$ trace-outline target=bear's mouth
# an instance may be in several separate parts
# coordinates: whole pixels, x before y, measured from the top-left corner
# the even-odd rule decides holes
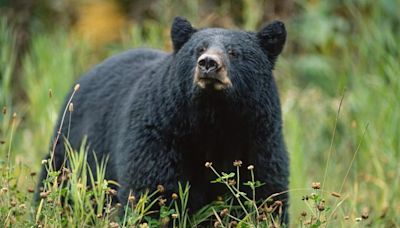
[[[232,86],[232,84],[228,77],[224,72],[225,71],[220,72],[208,74],[203,73],[199,72],[196,72],[194,83],[202,89],[209,89],[222,90]]]

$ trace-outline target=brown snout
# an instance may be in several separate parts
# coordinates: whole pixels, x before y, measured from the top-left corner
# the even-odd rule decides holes
[[[222,66],[222,62],[220,58],[221,57],[216,54],[204,54],[200,56],[197,62],[198,66],[198,67],[201,71],[201,72],[205,74],[217,72]]]
[[[194,81],[200,88],[204,89],[208,87],[214,88],[216,90],[221,90],[233,85],[228,77],[227,72],[223,59],[223,55],[215,52],[208,52],[203,54],[198,58],[197,63],[196,71]]]

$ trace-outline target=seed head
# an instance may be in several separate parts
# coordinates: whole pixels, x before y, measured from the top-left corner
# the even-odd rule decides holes
[[[236,160],[233,162],[233,166],[237,167],[241,167],[242,163],[242,161],[240,160]]]
[[[79,90],[80,86],[80,84],[76,84],[74,88],[74,92],[75,91]]]
[[[14,207],[18,204],[17,203],[15,200],[12,200],[10,203],[11,206]]]
[[[48,160],[45,159],[41,161],[42,166],[43,165],[48,163]]]
[[[68,108],[69,112],[73,112],[74,111],[74,107],[72,102],[70,103]]]
[[[102,218],[102,214],[100,213],[95,216],[98,218]]]
[[[331,195],[334,197],[339,198],[342,196],[340,194],[336,192],[332,192]]]
[[[159,199],[159,203],[158,201],[159,206],[164,206],[166,204],[167,200],[168,199],[164,199],[163,198]]]
[[[362,220],[362,218],[358,217],[354,220],[357,222],[361,222]]]
[[[178,218],[178,214],[175,213],[171,215],[172,219],[177,219]]]
[[[221,227],[221,223],[218,221],[217,221],[214,223],[214,227],[216,228]]]
[[[135,196],[133,195],[129,195],[128,200],[131,204],[132,203],[135,201]]]
[[[322,203],[320,203],[317,205],[317,209],[320,211],[324,211],[325,210],[325,206],[324,203],[320,202]]]
[[[178,199],[178,194],[174,193],[173,192],[171,198],[174,200]]]
[[[112,196],[116,196],[117,194],[117,190],[113,189],[110,188],[110,190],[109,188],[107,193]]]
[[[157,191],[161,193],[162,193],[166,190],[165,189],[163,185],[158,185],[157,187]]]
[[[257,219],[259,220],[257,221],[266,221],[267,219],[266,215],[264,214],[260,214],[262,215],[259,215]]]
[[[254,166],[252,165],[250,165],[246,168],[249,170],[253,170],[254,168]]]
[[[269,213],[273,212],[273,207],[269,206],[270,207],[265,207],[264,210],[266,213]]]
[[[119,226],[119,224],[115,222],[110,222],[109,225],[110,228],[118,228]]]
[[[361,218],[364,219],[368,219],[369,217],[369,210],[366,206],[365,209],[364,207],[361,214]]]
[[[283,202],[279,200],[278,200],[274,202],[274,205],[281,206],[283,205]]]
[[[234,228],[237,227],[237,223],[238,225],[237,221],[232,221],[230,222],[228,227]]]
[[[2,189],[1,187],[0,193],[7,193],[8,192],[8,188],[7,187],[3,187]]]
[[[224,208],[220,213],[221,218],[222,217],[225,217],[229,212],[228,208]]]
[[[232,186],[236,185],[236,180],[234,179],[229,179],[228,181],[228,185]]]
[[[319,182],[312,182],[312,188],[315,189],[320,189],[321,187],[321,183]]]
[[[206,162],[205,165],[206,168],[210,168],[212,166],[212,162]]]
[[[47,197],[50,193],[48,190],[47,192],[45,191],[41,192],[40,191],[40,196],[42,199],[47,198]]]

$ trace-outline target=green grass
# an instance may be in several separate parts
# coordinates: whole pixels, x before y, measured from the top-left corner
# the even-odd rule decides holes
[[[356,227],[370,224],[374,227],[395,227],[400,225],[400,196],[399,192],[400,166],[400,127],[400,71],[399,14],[395,11],[400,5],[395,1],[385,0],[375,4],[359,0],[339,4],[332,1],[300,1],[294,1],[299,10],[288,22],[288,44],[277,65],[275,74],[280,89],[284,121],[284,133],[291,159],[290,211],[292,227],[309,227],[318,225],[318,217],[322,227]],[[104,164],[100,160],[95,181],[87,170],[83,145],[79,154],[69,153],[74,165],[69,171],[69,191],[60,187],[55,177],[57,173],[51,171],[46,188],[51,191],[43,199],[38,211],[31,207],[34,188],[42,158],[46,154],[56,119],[65,95],[80,74],[105,57],[131,47],[145,46],[159,48],[168,47],[168,22],[173,12],[161,16],[163,24],[148,19],[142,26],[135,25],[124,37],[123,42],[95,51],[81,41],[71,39],[67,30],[38,33],[32,37],[31,46],[23,60],[20,81],[12,81],[15,58],[15,37],[12,27],[6,24],[5,17],[0,22],[0,129],[0,225],[22,227],[37,225],[54,227],[95,225],[103,227],[112,226],[131,226],[145,223],[152,225],[170,221],[178,227],[207,221],[212,227],[216,221],[226,227],[233,221],[269,226],[273,218],[268,216],[261,223],[255,215],[257,211],[244,204],[250,200],[242,198],[244,207],[231,207],[232,197],[205,208],[194,216],[187,216],[184,206],[188,188],[183,185],[176,201],[164,203],[155,215],[149,216],[153,211],[152,204],[158,205],[161,199],[158,192],[148,192],[140,199],[132,199],[129,205],[118,205],[128,208],[126,216],[117,220],[114,206],[110,205],[110,183],[104,179]],[[260,9],[253,1],[245,1],[242,28],[255,29],[262,21]],[[182,6],[196,22],[197,4]],[[59,204],[61,196],[71,198],[75,203],[68,207]],[[93,203],[93,197],[99,206],[104,201],[107,213],[102,213]],[[26,98],[21,99],[14,83],[20,83]],[[96,183],[91,189],[81,188],[87,183]],[[321,188],[312,187],[312,182],[320,182]],[[218,10],[224,13],[227,9],[225,5]],[[331,195],[332,191],[340,194],[340,198]],[[224,177],[222,170],[215,173]],[[216,184],[225,184],[221,178]]]

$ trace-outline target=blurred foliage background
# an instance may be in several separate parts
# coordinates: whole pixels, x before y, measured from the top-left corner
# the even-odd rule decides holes
[[[179,15],[186,17],[197,27],[217,26],[236,29],[257,30],[263,23],[276,19],[284,21],[288,29],[288,42],[278,62],[275,73],[280,90],[284,116],[284,126],[287,146],[291,156],[291,217],[294,225],[305,207],[301,199],[313,181],[322,182],[327,195],[332,191],[339,192],[345,200],[338,210],[337,218],[343,224],[351,224],[367,210],[369,217],[367,224],[394,227],[400,226],[400,165],[400,79],[400,13],[400,0],[369,1],[365,0],[335,0],[331,1],[313,0],[206,0],[202,1],[152,0],[45,0],[37,1],[15,0],[0,0],[0,106],[4,107],[0,119],[0,144],[1,160],[5,160],[8,149],[22,173],[39,169],[41,159],[47,151],[57,114],[66,93],[80,75],[105,58],[129,48],[148,47],[171,50],[169,33],[172,17]],[[22,174],[21,186],[32,187],[36,181]],[[10,124],[14,112],[17,126],[11,143]]]

